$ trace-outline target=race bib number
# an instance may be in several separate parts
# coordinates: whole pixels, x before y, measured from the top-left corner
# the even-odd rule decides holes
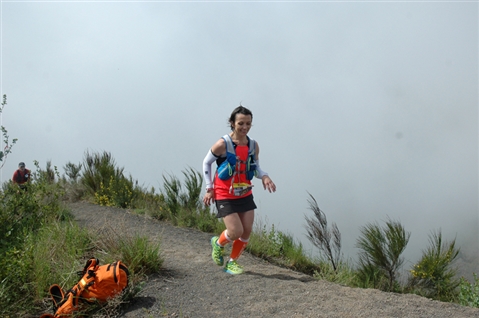
[[[252,185],[245,183],[234,183],[233,186],[233,194],[236,196],[241,196],[245,195],[248,191],[250,191],[253,186],[254,185]]]

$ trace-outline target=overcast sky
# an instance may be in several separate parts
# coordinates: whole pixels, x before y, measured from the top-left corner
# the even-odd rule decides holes
[[[181,176],[184,169],[192,167],[201,172],[204,155],[215,141],[229,130],[226,119],[239,103],[253,111],[254,119],[250,136],[258,141],[261,148],[261,164],[278,186],[275,195],[264,192],[258,179],[254,183],[259,217],[306,244],[304,214],[311,215],[307,205],[308,192],[314,196],[330,222],[336,222],[343,235],[344,252],[348,258],[358,253],[354,246],[361,226],[369,222],[383,223],[389,217],[400,222],[413,234],[405,254],[410,266],[428,244],[428,234],[441,228],[447,240],[456,237],[468,250],[479,251],[478,165],[478,2],[220,2],[102,1],[1,1],[1,94],[7,94],[8,102],[2,115],[2,122],[11,137],[19,140],[2,171],[2,181],[9,179],[21,160],[34,169],[33,160],[38,160],[43,168],[48,160],[61,169],[67,162],[80,163],[86,152],[110,152],[120,167],[146,187],[161,187],[163,174]]]

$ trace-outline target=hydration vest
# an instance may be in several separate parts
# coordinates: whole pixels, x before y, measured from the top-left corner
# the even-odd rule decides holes
[[[233,177],[236,173],[245,173],[248,180],[252,180],[255,175],[256,169],[256,164],[254,160],[256,144],[255,141],[247,136],[248,142],[248,157],[246,162],[240,160],[238,156],[236,156],[235,146],[230,136],[227,134],[222,137],[225,142],[226,148],[226,157],[220,157],[217,161],[217,169],[218,177],[222,180],[228,180]],[[246,166],[246,171],[239,171],[239,165],[243,162]]]
[[[18,184],[22,184],[28,181],[30,176],[30,171],[27,169],[24,170],[22,176],[22,171],[19,169],[18,168],[16,176],[16,180],[15,180]]]

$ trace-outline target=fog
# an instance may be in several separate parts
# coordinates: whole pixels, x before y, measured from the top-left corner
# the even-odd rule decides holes
[[[7,95],[8,102],[1,119],[11,138],[19,138],[1,172],[2,182],[9,179],[21,160],[31,169],[36,159],[43,168],[49,159],[62,172],[66,162],[80,163],[86,151],[111,153],[119,166],[145,187],[161,188],[163,174],[181,176],[189,166],[201,172],[204,155],[216,140],[229,131],[227,120],[232,110],[241,103],[253,111],[253,127],[250,134],[261,146],[261,165],[270,175],[279,189],[275,194],[264,192],[258,179],[254,181],[258,218],[284,232],[291,234],[313,254],[318,252],[307,241],[304,216],[313,214],[308,209],[309,191],[331,222],[336,222],[343,236],[343,251],[346,258],[357,255],[355,245],[361,226],[371,222],[382,224],[388,217],[400,221],[412,235],[405,253],[407,268],[416,262],[427,245],[430,232],[440,229],[447,240],[457,239],[467,256],[476,259],[479,254],[478,157],[478,4],[474,2],[166,2],[159,1],[101,2],[39,2],[1,1],[1,93]],[[479,272],[477,262],[466,269]]]

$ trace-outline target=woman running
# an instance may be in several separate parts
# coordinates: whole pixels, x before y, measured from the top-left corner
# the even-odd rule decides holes
[[[248,133],[252,125],[253,116],[251,111],[242,105],[234,109],[229,119],[232,132],[224,136],[215,143],[208,152],[203,162],[203,171],[206,184],[206,192],[203,199],[204,204],[208,206],[215,201],[218,212],[217,217],[223,219],[226,228],[219,237],[215,236],[211,239],[212,251],[212,257],[215,263],[220,266],[224,265],[223,253],[225,245],[232,243],[231,254],[224,268],[225,272],[232,274],[243,274],[243,268],[235,262],[240,256],[248,243],[249,238],[253,228],[255,203],[253,199],[251,180],[254,176],[262,180],[263,187],[271,193],[276,191],[276,186],[266,172],[260,168],[259,159],[259,148],[258,143],[248,137]],[[216,160],[217,170],[212,179],[211,166]]]

